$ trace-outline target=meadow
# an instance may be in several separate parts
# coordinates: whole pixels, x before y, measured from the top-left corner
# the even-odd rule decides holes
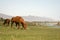
[[[50,28],[46,26],[41,25],[43,26],[28,26],[26,30],[19,28],[21,29],[17,29],[17,27],[13,26],[13,28],[10,27],[12,26],[3,26],[0,22],[0,40],[60,40],[60,28]]]

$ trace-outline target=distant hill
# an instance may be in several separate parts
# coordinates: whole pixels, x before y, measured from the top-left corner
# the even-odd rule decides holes
[[[8,18],[12,18],[12,16],[1,13],[0,14],[0,19],[1,17],[5,19]]]
[[[23,18],[27,21],[56,21],[50,18],[44,17],[32,16],[23,16]]]
[[[49,18],[43,17],[31,16],[22,16],[25,20],[26,21],[30,21],[28,22],[35,21],[55,21],[53,19]],[[0,13],[0,17],[5,18],[12,18],[12,16]]]

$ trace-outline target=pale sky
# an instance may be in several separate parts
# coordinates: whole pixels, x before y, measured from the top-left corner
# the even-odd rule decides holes
[[[56,19],[60,19],[60,0],[0,0],[0,13],[3,13],[8,15],[17,16],[26,16],[30,15],[34,16],[47,17]]]

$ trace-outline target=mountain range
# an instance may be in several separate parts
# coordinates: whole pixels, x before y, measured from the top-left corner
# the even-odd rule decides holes
[[[1,13],[0,14],[0,18],[4,18],[4,19],[8,18],[12,18],[12,16]]]
[[[23,16],[22,16],[24,20],[25,18],[25,21],[30,21],[28,22],[35,21],[54,21],[54,19],[49,18],[45,17],[41,17],[35,16]],[[0,14],[0,19],[1,17],[4,18],[12,18],[13,16],[8,15],[1,13]]]

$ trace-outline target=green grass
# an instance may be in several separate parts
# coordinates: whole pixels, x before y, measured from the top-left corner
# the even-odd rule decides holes
[[[15,27],[11,28],[10,26],[8,27],[4,26],[0,26],[0,40],[60,40],[60,28],[51,28],[40,26],[28,26],[28,29],[26,30],[18,29]]]

